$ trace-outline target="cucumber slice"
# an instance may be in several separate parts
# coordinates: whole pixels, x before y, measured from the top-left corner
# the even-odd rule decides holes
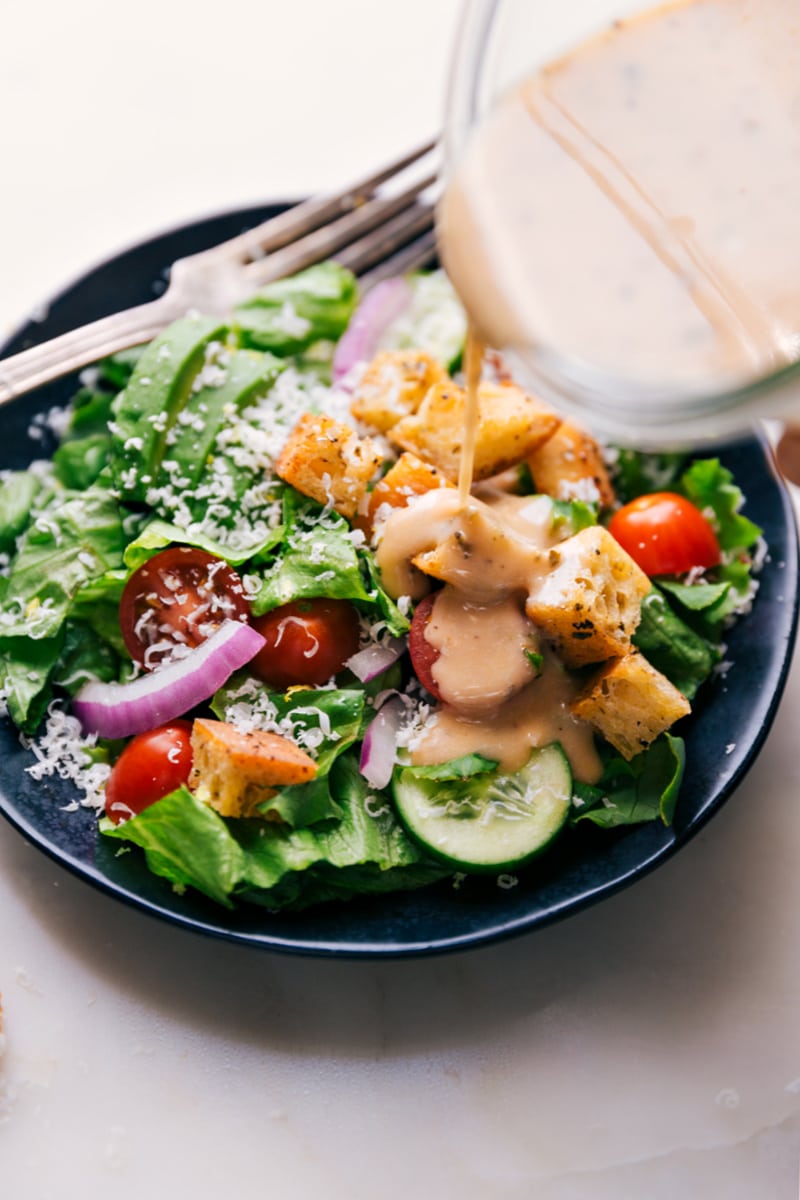
[[[518,867],[547,849],[567,822],[572,802],[572,775],[562,747],[556,743],[533,751],[525,767],[511,775],[495,770],[479,775],[442,781],[421,776],[412,767],[395,771],[393,793],[399,815],[407,829],[434,857],[467,872],[491,872]]]

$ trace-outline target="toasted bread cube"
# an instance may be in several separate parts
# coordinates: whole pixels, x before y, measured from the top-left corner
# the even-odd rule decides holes
[[[602,526],[592,526],[582,530],[548,551],[547,558],[549,569],[528,600],[526,610],[532,621],[540,627],[556,652],[568,667],[577,667],[625,655],[631,649],[631,638],[641,618],[641,601],[651,587],[648,577]]]
[[[350,426],[327,416],[305,413],[293,428],[276,464],[276,473],[299,491],[324,505],[328,504],[345,517],[353,517],[371,479],[383,458],[372,440],[360,438]]]
[[[601,508],[609,508],[615,502],[615,493],[598,444],[592,436],[572,421],[564,420],[552,436],[529,456],[527,461],[537,491],[561,500],[578,499],[597,500]]]
[[[442,487],[453,487],[450,481],[432,464],[426,463],[410,452],[404,452],[364,498],[360,506],[361,511],[355,523],[370,534],[377,520],[387,515],[393,509],[405,507],[412,498]]]
[[[428,391],[434,384],[445,383],[448,379],[446,371],[434,357],[425,351],[406,349],[379,353],[372,361],[354,390],[351,406],[353,416],[384,433],[404,417],[416,412]]]
[[[316,774],[316,763],[289,739],[264,731],[241,732],[227,722],[208,719],[196,719],[193,723],[191,741],[194,761],[188,785],[201,800],[225,817],[244,817],[257,815],[258,806],[275,794],[281,787],[310,781]]]
[[[498,598],[521,592],[524,586],[524,570],[534,570],[537,562],[546,559],[546,553],[540,552],[526,541],[487,505],[471,505],[457,513],[457,525],[429,522],[429,543],[411,558],[412,565],[427,575],[466,591],[472,601],[490,604]],[[440,539],[431,545],[434,537]]]
[[[689,714],[691,707],[685,696],[639,652],[635,651],[622,658],[609,662],[595,675],[572,703],[571,708],[573,715],[593,726],[627,760],[632,759],[679,719]]]
[[[479,387],[474,473],[475,480],[484,480],[521,462],[554,433],[560,422],[559,417],[516,386],[483,382]],[[390,429],[388,435],[393,443],[435,465],[451,481],[457,481],[464,434],[466,399],[463,389],[451,382],[431,387],[416,414],[406,417]]]

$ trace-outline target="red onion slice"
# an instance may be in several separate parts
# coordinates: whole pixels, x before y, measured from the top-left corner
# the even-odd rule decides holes
[[[378,789],[386,787],[390,782],[396,757],[397,737],[405,712],[405,707],[402,700],[398,695],[384,703],[368,727],[363,740],[360,761],[360,771],[369,784]]]
[[[401,638],[393,638],[382,644],[375,643],[367,646],[353,655],[345,662],[345,666],[363,683],[368,682],[381,674],[396,662],[399,657],[404,653],[406,646],[405,640]]]
[[[339,383],[358,363],[369,361],[376,353],[381,336],[389,325],[404,312],[411,302],[413,294],[410,284],[402,276],[379,282],[362,300],[335,349],[332,367],[334,383]]]
[[[128,737],[153,728],[184,714],[209,697],[238,669],[250,661],[265,643],[265,639],[248,624],[228,619],[203,643],[181,659],[125,684],[92,682],[81,688],[73,702],[73,709],[87,733],[94,733],[106,738]]]

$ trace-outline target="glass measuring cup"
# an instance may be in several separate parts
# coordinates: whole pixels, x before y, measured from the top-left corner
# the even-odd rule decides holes
[[[800,416],[800,216],[800,88],[800,35],[786,36],[780,22],[792,25],[792,0],[698,0],[668,7],[669,17],[690,7],[722,25],[710,25],[709,39],[722,40],[716,67],[730,66],[736,86],[728,87],[720,69],[706,78],[700,62],[693,79],[681,47],[698,42],[697,30],[672,29],[677,84],[663,113],[647,106],[647,73],[635,57],[617,64],[617,83],[599,57],[594,80],[596,102],[574,111],[556,94],[558,122],[566,114],[570,139],[579,130],[579,151],[590,145],[594,159],[572,155],[569,167],[584,189],[600,175],[601,205],[582,209],[573,192],[536,216],[545,232],[541,244],[549,265],[539,278],[520,248],[513,219],[535,193],[549,195],[549,175],[536,173],[481,209],[481,220],[493,230],[490,244],[482,240],[480,224],[453,220],[454,179],[469,202],[476,162],[508,170],[512,150],[520,157],[520,141],[495,158],[475,159],[475,147],[493,131],[510,95],[517,102],[520,81],[593,36],[598,42],[615,21],[635,26],[643,5],[622,0],[576,0],[557,8],[546,0],[471,0],[465,5],[453,65],[446,123],[446,145],[449,173],[439,224],[441,255],[473,318],[491,342],[507,350],[517,374],[542,396],[616,440],[656,445],[696,442],[737,433],[761,416]],[[678,370],[669,338],[655,341],[649,361],[631,335],[629,355],[621,338],[616,356],[605,351],[625,322],[647,310],[649,285],[663,290],[649,311],[667,316],[676,277],[679,291],[694,271],[693,296],[732,304],[736,320],[725,333],[746,342],[754,326],[776,334],[774,344],[723,368],[713,356],[698,369],[689,356]],[[715,96],[712,119],[752,142],[760,126],[766,147],[757,147],[753,161],[764,166],[736,185],[736,145],[732,146],[733,166],[715,182],[699,152],[710,130],[695,126],[690,101],[692,86],[699,97]],[[663,189],[663,179],[648,175],[647,136],[656,148],[667,141],[696,155],[698,164],[686,166],[689,201],[714,186],[731,209],[717,220],[725,236],[707,244],[708,214],[685,207],[683,193]],[[606,237],[613,224],[625,226],[639,273],[645,260],[663,259],[642,284],[626,318],[614,295],[631,284],[622,277],[612,252],[585,265],[568,251],[578,242],[591,250],[593,221]],[[760,296],[751,304],[751,276],[759,281],[760,257],[790,267],[796,262],[796,316],[767,312]],[[595,137],[597,114],[614,86],[622,98],[643,105],[626,128],[644,130],[633,168],[627,159],[630,142],[609,143],[603,127]],[[757,270],[737,276],[740,264],[734,252],[732,269],[720,253],[751,239]],[[750,227],[734,228],[736,187],[748,189]],[[570,301],[586,292],[587,270],[594,272],[591,295],[579,321],[571,321]],[[647,225],[644,238],[619,211],[630,184],[634,189],[634,219]],[[691,337],[702,342],[702,321],[694,313],[685,323]],[[518,320],[522,287],[530,290],[526,321]],[[663,263],[665,254],[678,262],[665,285]],[[550,308],[561,305],[562,325],[552,324]],[[710,154],[719,156],[719,139],[710,139]],[[644,338],[663,329],[654,319]],[[659,51],[656,76],[669,56]],[[789,192],[778,207],[777,187]],[[765,58],[765,41],[778,64]],[[775,80],[789,79],[785,95]],[[745,25],[756,14],[758,27]]]

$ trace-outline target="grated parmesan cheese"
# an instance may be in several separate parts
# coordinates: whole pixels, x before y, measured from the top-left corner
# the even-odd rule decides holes
[[[301,339],[307,336],[312,327],[311,322],[306,318],[297,313],[295,306],[288,299],[283,305],[276,321],[276,327],[290,337]]]
[[[96,735],[84,735],[78,718],[67,714],[58,702],[52,702],[48,709],[43,733],[34,737],[20,734],[20,743],[34,754],[35,762],[24,769],[35,781],[55,777],[72,782],[81,796],[65,806],[65,812],[85,806],[100,811],[104,804],[104,788],[111,769],[107,763],[93,762],[89,753],[97,743]]]
[[[558,489],[558,499],[565,501],[582,501],[589,504],[601,502],[601,494],[594,479],[586,477],[574,480],[561,480]]]
[[[42,441],[49,434],[60,440],[67,431],[71,417],[71,409],[67,406],[53,406],[45,412],[35,415],[28,428],[28,436],[33,440]]]

